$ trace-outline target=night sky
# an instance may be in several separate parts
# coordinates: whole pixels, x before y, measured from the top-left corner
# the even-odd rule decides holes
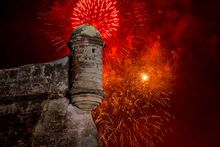
[[[173,102],[175,120],[173,123],[173,133],[168,135],[161,147],[215,147],[220,146],[220,70],[220,47],[219,43],[220,35],[220,1],[216,0],[180,0],[177,2],[174,0],[155,0],[154,3],[157,9],[167,13],[166,17],[159,18],[164,28],[163,32],[169,28],[170,19],[181,18],[175,27],[167,31],[174,31],[174,34],[165,33],[164,37],[175,46],[181,47],[175,51],[179,69],[177,77]],[[26,64],[46,62],[60,58],[65,54],[60,54],[54,51],[45,35],[41,22],[37,19],[40,10],[41,4],[39,0],[1,0],[0,5],[0,69],[13,67]],[[157,15],[154,21],[157,22]]]

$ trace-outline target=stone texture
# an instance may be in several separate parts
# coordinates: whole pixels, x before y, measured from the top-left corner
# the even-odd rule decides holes
[[[31,146],[32,140],[32,136],[34,129],[34,128],[38,121],[39,120],[42,108],[42,99],[39,100],[35,99],[37,100],[25,101],[16,101],[6,104],[0,104],[0,146],[3,147],[9,147],[13,146],[18,147],[26,147]],[[38,97],[41,98],[40,94]]]
[[[55,147],[53,146],[61,147],[59,146],[88,147],[94,147],[99,146],[98,138],[96,128],[91,115],[90,113],[83,111],[74,106],[70,104],[66,98],[61,98],[59,99],[49,100],[45,101],[41,118],[38,123],[34,131],[34,141],[32,145],[35,146],[48,146]]]
[[[22,147],[27,147],[31,146],[42,147],[91,147],[100,146],[100,144],[96,127],[89,112],[81,110],[69,103],[68,95],[69,85],[69,62],[67,57],[53,62],[33,65],[27,65],[15,68],[0,70],[0,146],[5,147],[11,146]]]
[[[65,95],[68,88],[68,58],[65,58],[59,62],[55,61],[56,62],[57,62],[56,64],[52,62],[50,63],[31,65],[27,65],[16,68],[1,70],[0,71],[0,93],[1,95],[0,102],[7,98],[6,102],[7,101],[12,97],[24,96],[29,95],[33,95],[45,93],[57,93]]]

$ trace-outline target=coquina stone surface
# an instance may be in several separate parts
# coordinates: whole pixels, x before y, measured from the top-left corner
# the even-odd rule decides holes
[[[74,106],[68,103],[70,102],[65,98],[58,98],[60,99],[49,100],[45,101],[44,104],[43,108],[43,112],[41,115],[41,117],[34,130],[34,136],[32,145],[35,146],[48,146],[55,147],[53,146],[61,147],[59,146],[88,147],[94,147],[99,146],[98,137],[95,124],[93,122],[91,114],[85,111],[81,110]]]
[[[75,106],[69,103],[68,93],[69,83],[69,62],[68,57],[50,63],[31,65],[27,65],[15,68],[0,70],[0,146],[6,147],[10,146],[27,147],[31,146],[38,147],[92,147],[101,146],[98,136],[97,130],[90,112],[81,110]]]

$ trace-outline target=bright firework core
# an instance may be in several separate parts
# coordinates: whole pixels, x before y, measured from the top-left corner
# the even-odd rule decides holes
[[[116,8],[116,1],[114,0],[79,0],[79,2],[78,2],[73,10],[71,19],[72,21],[72,26],[74,29],[78,26],[82,25],[83,24],[87,24],[92,25],[98,29],[101,33],[101,34],[104,39],[108,38],[114,34],[117,30],[119,25],[118,11]]]
[[[145,81],[149,81],[149,75],[145,73],[143,74],[142,75],[142,80]]]

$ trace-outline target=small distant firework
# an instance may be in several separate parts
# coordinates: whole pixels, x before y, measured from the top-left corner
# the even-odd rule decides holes
[[[149,75],[145,73],[143,73],[142,76],[142,80],[144,81],[148,81],[149,79]]]
[[[111,36],[117,31],[119,24],[119,18],[118,14],[119,12],[116,7],[116,2],[118,1],[112,0],[79,0],[79,1],[73,9],[71,20],[72,20],[72,27],[75,28],[80,25],[84,24],[88,24],[92,25],[98,29],[100,31],[103,38],[107,38]]]

